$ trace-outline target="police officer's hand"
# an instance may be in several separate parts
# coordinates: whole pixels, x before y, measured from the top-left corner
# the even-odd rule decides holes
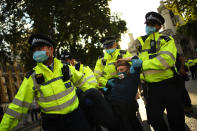
[[[117,63],[121,61],[123,61],[130,62],[132,58],[130,57],[126,58],[122,58],[117,60]]]
[[[114,81],[115,83],[115,79],[110,79],[108,80],[106,85],[112,87],[112,89],[115,85]]]
[[[132,60],[132,64],[133,68],[141,68],[142,66],[142,60],[140,59],[132,59],[131,62]]]
[[[131,66],[130,69],[130,74],[134,74],[135,72],[135,70],[133,66]]]
[[[185,68],[181,68],[180,67],[179,72],[181,75],[186,75],[186,73],[184,69]]]

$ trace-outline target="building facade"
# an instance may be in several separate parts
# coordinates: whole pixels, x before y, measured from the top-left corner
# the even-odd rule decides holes
[[[184,55],[187,58],[192,57],[196,55],[194,46],[195,47],[196,45],[197,47],[197,43],[191,38],[187,36],[183,35],[177,33],[177,28],[176,26],[177,24],[182,25],[184,24],[184,22],[181,18],[180,16],[176,15],[170,10],[165,7],[163,2],[161,0],[160,5],[157,10],[158,10],[158,14],[159,12],[165,19],[165,24],[163,25],[163,29],[162,33],[167,35],[171,35],[175,40],[176,46],[179,53]]]

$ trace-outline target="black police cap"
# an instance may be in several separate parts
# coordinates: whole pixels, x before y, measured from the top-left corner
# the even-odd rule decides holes
[[[30,36],[28,40],[28,42],[31,46],[31,48],[38,46],[42,46],[45,45],[49,46],[53,46],[54,43],[52,39],[45,35],[41,34],[34,34]]]
[[[107,48],[112,46],[116,41],[116,40],[115,36],[108,36],[106,37],[105,37],[101,39],[101,43],[102,43],[104,48]]]
[[[156,12],[148,12],[145,16],[146,22],[145,20],[146,25],[148,23],[155,23],[161,25],[163,25],[165,21],[164,17],[158,13]]]
[[[61,60],[70,59],[72,59],[73,58],[71,54],[71,53],[66,50],[65,50],[61,53],[60,58]]]

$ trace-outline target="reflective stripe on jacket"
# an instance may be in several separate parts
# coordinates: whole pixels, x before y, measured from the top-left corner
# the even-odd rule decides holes
[[[149,35],[145,41],[142,47],[142,51],[143,52],[139,53],[139,58],[143,60],[142,67],[143,73],[145,77],[145,81],[150,82],[159,82],[166,79],[172,78],[174,75],[174,74],[171,68],[175,65],[177,51],[174,40],[173,38],[169,36],[165,36],[157,32],[156,32],[154,37],[153,34]],[[150,50],[151,48],[150,43],[152,39],[153,41],[155,36],[156,47],[156,51],[155,53],[151,53]]]
[[[66,81],[62,80],[63,75],[61,70],[63,66],[63,64],[58,59],[54,58],[54,65],[53,72],[45,65],[41,63],[38,63],[36,67],[34,68],[34,72],[31,76],[27,78],[25,77],[13,101],[9,106],[5,113],[0,125],[0,130],[2,131],[6,131],[10,130],[15,127],[18,123],[18,122],[22,117],[22,115],[27,113],[30,105],[34,99],[34,97],[35,97],[38,103],[41,108],[41,111],[47,114],[67,114],[73,111],[77,108],[79,104],[78,99],[76,93],[74,89],[74,83],[79,82],[77,83],[82,85],[78,86],[81,90],[85,91],[91,88],[88,84],[87,82],[81,84],[83,79],[83,74],[78,71],[73,67],[69,65],[70,79]],[[34,76],[37,74],[42,74],[44,78],[44,82],[38,84]]]
[[[84,74],[85,74],[84,79],[84,81],[80,83],[83,84],[84,82],[88,82],[89,85],[92,85],[90,86],[95,88],[98,87],[98,84],[95,76],[94,75],[93,71],[88,67],[90,66],[85,66],[82,64],[80,64],[80,68],[79,71]]]
[[[111,55],[107,53],[105,53],[103,58],[99,58],[96,63],[96,65],[94,69],[94,73],[98,82],[100,87],[102,87],[106,86],[106,84],[108,80],[109,79],[114,77],[114,78],[118,77],[117,74],[115,67],[115,65],[114,65],[118,58],[118,56],[120,56],[121,55],[120,50],[121,49],[116,49]],[[131,57],[132,55],[127,51],[126,53],[122,55],[122,58]]]

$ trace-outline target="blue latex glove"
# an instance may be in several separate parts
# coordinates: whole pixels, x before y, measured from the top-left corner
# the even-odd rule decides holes
[[[111,79],[107,81],[107,85],[111,87],[114,87],[115,86],[114,79]]]
[[[133,66],[131,66],[130,69],[130,74],[134,74],[135,72],[135,70]]]
[[[133,68],[141,68],[142,66],[142,60],[140,59],[132,59],[132,64]]]
[[[103,90],[105,92],[107,92],[108,88],[104,87]]]

